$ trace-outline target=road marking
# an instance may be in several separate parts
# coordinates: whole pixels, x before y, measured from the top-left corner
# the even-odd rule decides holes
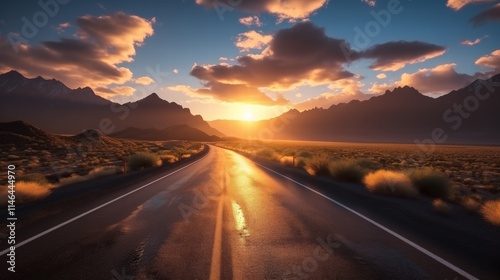
[[[350,212],[379,228],[400,240],[414,248],[445,266],[459,274],[467,279],[472,280],[479,280],[477,278],[454,265],[433,253],[415,243],[410,240],[369,218],[354,210],[331,198],[303,184],[295,180],[258,163],[255,162],[255,164],[292,182],[307,189],[316,194],[332,202]]]
[[[199,159],[194,162],[187,165],[168,174],[161,177],[138,188],[120,196],[114,199],[94,208],[83,213],[75,217],[55,226],[25,240],[15,245],[16,249],[20,248],[20,247],[33,241],[45,235],[79,219],[100,209],[134,193],[151,185],[182,170],[187,168],[203,159],[208,153],[203,156],[203,157]],[[0,256],[7,254],[10,250],[10,248],[0,251]]]
[[[220,280],[221,274],[221,270],[222,236],[223,209],[224,198],[225,197],[221,196],[218,203],[217,216],[214,240],[212,256],[211,260],[210,275],[210,280]]]

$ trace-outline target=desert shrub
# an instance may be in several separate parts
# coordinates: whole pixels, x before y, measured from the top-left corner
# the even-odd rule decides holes
[[[451,214],[451,206],[446,202],[441,199],[437,199],[433,200],[433,207],[436,212],[442,215],[447,215]]]
[[[177,157],[173,155],[169,154],[163,154],[161,155],[160,156],[160,157],[163,163],[175,163],[177,161]]]
[[[497,201],[489,201],[485,203],[484,204],[481,208],[481,213],[485,220],[489,222],[494,225],[500,226],[500,200],[495,200]]]
[[[350,159],[348,160],[337,160],[330,163],[329,166],[330,174],[336,179],[341,181],[354,182],[362,182],[362,180],[367,171],[366,169],[357,164],[355,160]]]
[[[440,172],[436,171],[431,168],[422,168],[416,170],[410,174],[410,178],[413,183],[417,188],[421,194],[431,197],[444,199],[448,198],[451,194],[451,185],[449,180],[447,176]]]
[[[471,212],[475,212],[479,209],[481,205],[479,201],[471,197],[466,197],[461,200],[461,204],[467,211]]]
[[[411,181],[406,174],[400,172],[385,170],[377,170],[379,171],[372,172],[366,175],[363,181],[369,191],[376,193],[398,196],[403,197],[415,197],[418,193]]]
[[[24,181],[25,182],[34,182],[38,183],[42,185],[48,185],[49,183],[47,179],[43,174],[39,173],[34,173],[30,174],[22,175],[17,178],[18,182]]]
[[[263,148],[256,152],[256,154],[257,156],[269,159],[275,159],[277,155],[275,151],[273,149],[269,148]]]
[[[144,152],[140,152],[133,155],[129,158],[128,165],[128,170],[132,171],[141,169],[143,168],[156,167],[160,166],[162,162],[160,157],[158,155],[150,153]]]
[[[330,171],[329,166],[330,162],[329,158],[328,158],[324,156],[317,156],[310,159],[306,162],[306,170],[309,174],[319,176],[328,176],[330,175]]]
[[[294,166],[294,157],[292,156],[285,156],[281,157],[280,161],[283,165],[288,166]]]
[[[51,190],[52,185],[46,184],[41,184],[37,182],[22,181],[18,181],[15,185],[15,196],[16,202],[21,203],[25,203],[30,202],[41,199],[49,195]],[[2,187],[0,193],[1,193],[0,204],[5,205],[7,204],[8,194],[8,187]]]
[[[314,155],[311,152],[307,151],[301,151],[296,154],[296,157],[299,157],[308,159],[313,158]]]
[[[296,157],[295,162],[296,167],[302,168],[306,168],[307,162],[307,158],[301,157]]]

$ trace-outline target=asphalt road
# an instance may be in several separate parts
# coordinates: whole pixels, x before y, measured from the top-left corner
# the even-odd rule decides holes
[[[432,248],[420,247],[419,240],[409,240],[381,224],[361,215],[335,200],[309,189],[307,185],[286,178],[234,152],[210,146],[208,154],[200,159],[162,174],[153,176],[125,188],[88,199],[83,203],[61,203],[58,209],[53,206],[39,209],[23,222],[19,221],[16,230],[17,243],[22,242],[16,249],[16,273],[8,272],[5,236],[1,239],[0,279],[318,279],[476,279],[496,279],[486,272],[478,276],[472,267],[457,267],[452,260],[433,255]]]

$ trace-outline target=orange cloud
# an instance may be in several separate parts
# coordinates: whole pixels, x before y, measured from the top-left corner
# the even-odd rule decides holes
[[[481,57],[475,61],[475,64],[493,69],[493,71],[497,72],[500,71],[500,49],[493,51],[490,55],[486,55]]]
[[[381,73],[377,75],[376,74],[376,78],[380,79],[384,79],[387,78],[386,74],[385,73]]]
[[[448,0],[446,6],[454,10],[459,10],[465,6],[470,4],[477,3],[486,2],[490,2],[493,0]]]
[[[237,40],[235,44],[240,50],[240,52],[244,52],[248,51],[252,49],[261,49],[267,46],[272,39],[272,35],[263,35],[253,30],[247,32],[241,33],[238,35]]]
[[[379,94],[400,86],[410,86],[415,88],[422,93],[424,93],[437,96],[455,90],[473,82],[474,80],[483,76],[482,74],[469,75],[457,73],[455,69],[456,64],[442,64],[430,69],[426,68],[420,69],[416,72],[412,73],[402,73],[400,80],[390,84],[385,83],[381,84],[374,83],[369,90],[370,92]]]
[[[136,84],[147,85],[153,84],[155,82],[152,78],[145,76],[141,76],[143,77],[140,77],[136,79],[135,78],[135,82]]]
[[[360,81],[361,77],[356,77],[351,79],[344,79],[336,81],[328,86],[328,88],[333,90],[333,92],[324,93],[317,97],[309,99],[303,102],[294,105],[294,109],[295,108],[300,111],[308,110],[314,108],[322,108],[326,109],[334,105],[342,103],[347,103],[354,100],[360,100],[358,101],[366,100],[375,95],[371,94],[364,94],[360,89],[365,85]]]
[[[248,27],[253,26],[261,27],[263,24],[258,16],[247,16],[249,17],[240,18],[239,21],[242,24]]]
[[[214,0],[196,0],[196,4],[207,6],[205,7],[222,10],[225,7],[229,7],[233,9],[238,9],[247,12],[258,14],[263,12],[275,15],[281,20],[294,20],[307,18],[313,13],[327,4],[329,0],[269,0],[237,1],[218,1],[214,2]]]
[[[111,15],[99,16],[82,16],[77,19],[77,38],[63,38],[58,41],[47,41],[38,45],[20,44],[17,53],[15,53],[8,40],[0,36],[0,72],[5,72],[11,69],[16,69],[24,75],[30,77],[35,77],[39,75],[60,80],[72,88],[88,86],[95,88],[101,88],[111,84],[119,85],[131,80],[133,75],[130,69],[119,65],[125,62],[131,62],[135,53],[135,48],[143,44],[147,37],[153,35],[153,26],[154,19],[148,20],[140,17],[119,12]]]
[[[372,7],[376,5],[376,1],[374,0],[360,0],[363,2],[369,5],[369,6],[373,6]]]
[[[277,94],[277,96],[274,100],[267,96],[267,95],[256,88],[238,84],[233,85],[214,82],[208,88],[198,89],[194,89],[185,85],[179,85],[168,87],[169,90],[181,92],[189,96],[207,98],[232,103],[236,103],[255,104],[267,106],[281,105],[285,105],[289,103],[281,94]]]
[[[482,36],[484,37],[476,38],[477,39],[473,40],[472,41],[467,39],[462,41],[461,43],[462,45],[473,46],[479,44],[483,39],[489,37],[487,36]]]

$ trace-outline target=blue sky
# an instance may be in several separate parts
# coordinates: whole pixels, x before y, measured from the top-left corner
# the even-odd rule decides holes
[[[365,99],[406,83],[431,96],[438,96],[460,87],[477,78],[483,78],[499,72],[500,48],[499,32],[498,1],[477,0],[443,1],[379,0],[375,1],[335,0],[289,1],[269,0],[230,2],[239,4],[233,7],[221,1],[206,0],[148,1],[43,1],[54,11],[56,2],[58,10],[44,20],[42,13],[48,13],[35,1],[21,4],[15,1],[6,1],[0,15],[0,57],[9,57],[0,61],[0,73],[14,68],[29,77],[57,78],[71,87],[90,86],[100,95],[121,103],[139,99],[154,91],[166,100],[176,102],[209,119],[259,119],[272,117],[292,108],[305,109],[329,106],[354,99]],[[282,59],[271,46],[279,41],[274,36],[284,30],[297,33],[296,41],[288,41],[290,47],[310,39],[298,26],[303,25],[304,30],[323,32],[325,37],[347,42],[357,54],[351,63],[334,59],[335,55],[325,55],[325,61],[332,59],[326,67],[316,60],[304,62],[309,56]],[[279,73],[259,76],[258,71],[273,61],[290,64],[291,76]],[[235,44],[250,32],[261,35],[264,41],[244,51]],[[86,53],[82,52],[82,58],[89,54],[97,55],[87,61],[72,57],[77,50],[63,38],[85,43]],[[24,17],[33,24],[37,19],[40,26],[31,39],[23,35]],[[24,37],[24,46],[18,53],[12,53],[12,34]],[[260,66],[242,66],[236,57],[255,57]],[[116,58],[112,59],[95,54],[114,48],[118,48]],[[257,17],[260,23],[248,26],[240,23],[240,18]],[[137,82],[139,77],[149,77],[155,81],[146,88]],[[391,16],[387,22],[378,22],[373,13]],[[409,42],[402,51],[393,51],[399,41]],[[256,73],[254,79],[238,76],[242,67],[245,73]],[[52,60],[41,58],[44,51],[56,58]],[[92,28],[93,23],[102,24],[104,32]],[[328,78],[312,78],[320,72],[329,74]],[[376,70],[372,65],[378,58],[383,65]],[[91,79],[88,74],[95,70],[103,72]],[[299,65],[306,65],[311,68],[300,73]],[[120,42],[118,37],[128,38],[126,32],[135,35]],[[304,53],[314,52],[304,45]],[[399,12],[391,14],[389,5]],[[360,31],[367,36],[360,41]],[[120,34],[110,39],[107,34]],[[163,73],[155,76],[151,70]],[[364,53],[372,47],[372,54]],[[121,25],[112,21],[126,23]]]

